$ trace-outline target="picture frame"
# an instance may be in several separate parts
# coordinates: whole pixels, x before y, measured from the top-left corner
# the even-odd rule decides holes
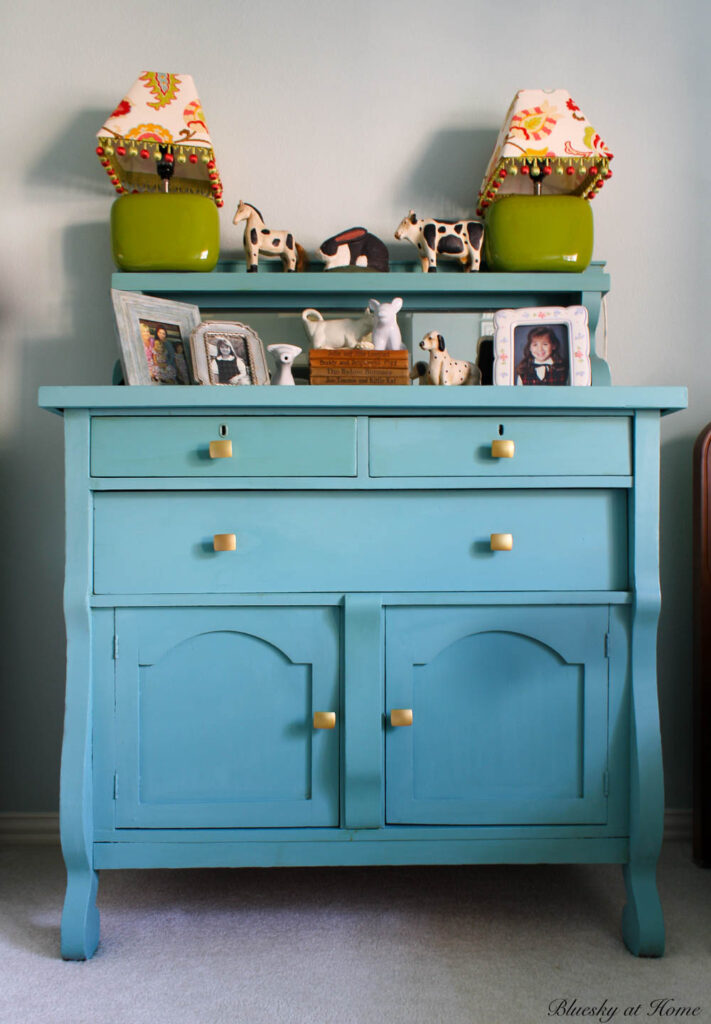
[[[191,363],[190,338],[193,329],[200,323],[200,313],[197,306],[112,288],[111,294],[118,337],[121,363],[125,383],[129,385],[190,385],[195,381]]]
[[[211,385],[226,385],[237,386],[269,384],[270,378],[264,347],[255,330],[245,323],[221,321],[204,321],[192,330],[190,341],[196,383]]]
[[[592,381],[587,308],[583,306],[551,307],[498,310],[494,315],[494,353],[493,384],[500,386],[522,385],[529,386],[590,386]]]

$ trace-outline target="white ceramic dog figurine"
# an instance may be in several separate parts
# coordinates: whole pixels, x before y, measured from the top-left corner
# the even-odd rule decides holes
[[[425,373],[421,372],[424,368],[423,364],[417,363],[411,372],[411,378],[419,378],[420,384],[447,385],[476,385],[481,384],[481,372],[475,363],[463,360],[456,360],[450,357],[446,349],[444,337],[436,331],[427,333],[420,343],[420,348],[430,353],[429,360],[429,366]]]
[[[274,355],[276,366],[271,382],[272,385],[295,385],[291,367],[295,358],[301,353],[302,349],[297,346],[285,343],[277,343],[267,346],[267,350]]]
[[[373,329],[373,315],[367,310],[359,319],[339,319],[325,320],[318,310],[310,308],[302,311],[302,320],[306,334],[313,348],[320,349],[331,349],[352,348],[373,349],[373,344],[369,337]]]
[[[373,298],[369,302],[369,308],[375,316],[375,322],[373,328],[373,345],[376,350],[397,350],[405,348],[402,341],[397,319],[397,314],[403,306],[403,299],[398,297],[389,302],[379,302]]]

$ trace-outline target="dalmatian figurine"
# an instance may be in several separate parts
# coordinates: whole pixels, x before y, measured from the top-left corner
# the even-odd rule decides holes
[[[463,360],[455,360],[448,354],[443,336],[435,331],[431,331],[420,341],[420,348],[429,352],[429,366],[423,362],[416,363],[410,374],[411,378],[419,380],[420,385],[481,385],[481,372],[475,363]]]
[[[376,350],[397,350],[405,348],[401,336],[397,320],[397,314],[403,306],[403,299],[398,297],[389,302],[380,302],[374,298],[369,301],[368,307],[374,315],[374,323],[372,333],[373,345]]]

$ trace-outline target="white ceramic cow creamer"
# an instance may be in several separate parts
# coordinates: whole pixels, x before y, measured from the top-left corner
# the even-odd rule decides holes
[[[325,320],[318,310],[311,308],[302,311],[302,320],[306,334],[315,349],[331,349],[354,348],[373,349],[373,344],[369,336],[373,328],[373,316],[369,310],[356,319],[344,318]]]
[[[397,320],[397,314],[403,306],[403,298],[397,297],[390,302],[380,302],[375,299],[371,299],[368,305],[375,317],[375,322],[373,326],[373,345],[376,350],[396,350],[405,348],[401,336]]]

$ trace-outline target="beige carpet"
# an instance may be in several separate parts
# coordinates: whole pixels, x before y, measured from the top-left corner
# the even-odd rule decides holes
[[[536,1024],[548,1021],[692,1020],[711,1023],[711,872],[694,867],[687,843],[666,845],[660,871],[660,887],[667,925],[667,955],[662,960],[638,960],[629,955],[620,941],[620,917],[624,896],[620,868],[576,866],[160,871],[102,872],[99,891],[103,935],[96,957],[87,963],[63,963],[59,958],[59,923],[65,877],[60,855],[55,847],[3,847],[0,855],[0,1024],[403,1024]]]

